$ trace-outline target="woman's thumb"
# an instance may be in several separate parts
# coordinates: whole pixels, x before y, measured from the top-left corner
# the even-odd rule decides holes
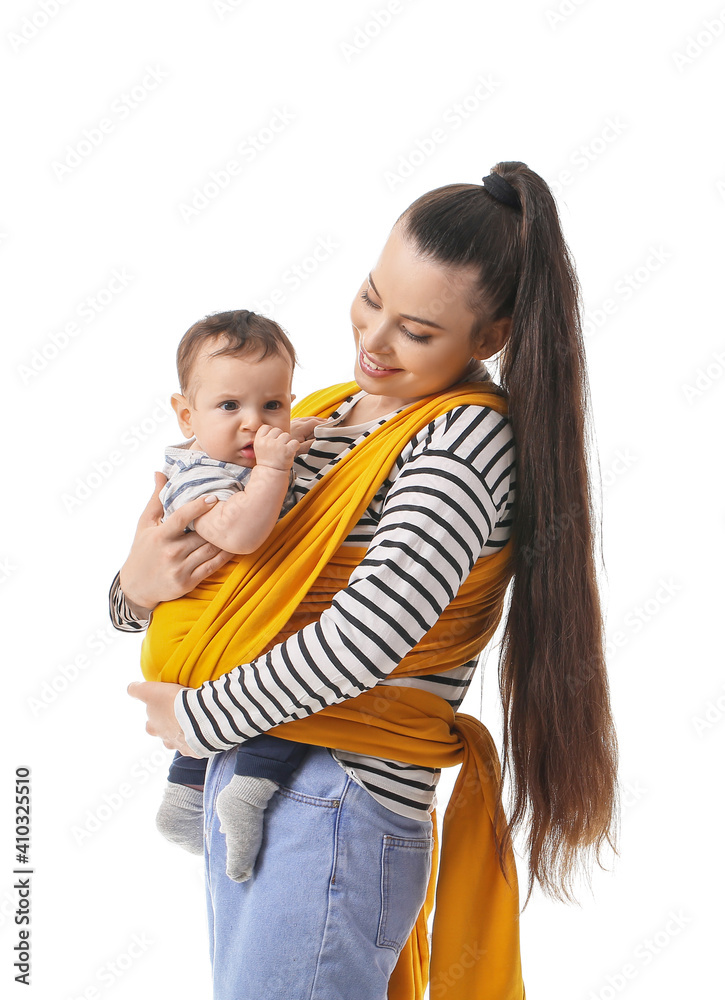
[[[142,514],[141,519],[142,522],[158,523],[163,515],[163,506],[159,498],[160,491],[168,480],[161,472],[154,471],[154,491]]]

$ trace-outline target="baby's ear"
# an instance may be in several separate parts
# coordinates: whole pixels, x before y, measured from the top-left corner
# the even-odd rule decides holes
[[[290,397],[290,402],[295,402],[293,401],[297,398],[295,394],[291,394]]]
[[[171,397],[170,401],[176,415],[179,426],[186,438],[190,438],[194,436],[191,420],[191,413],[188,401],[185,396],[179,393],[174,393]]]

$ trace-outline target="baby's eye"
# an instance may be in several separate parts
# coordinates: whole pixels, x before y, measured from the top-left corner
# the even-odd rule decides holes
[[[224,410],[228,411],[232,411],[238,408],[236,402],[232,400],[228,400],[230,401],[225,401],[219,406]]]
[[[280,409],[282,407],[282,403],[277,400],[270,400],[265,405],[265,409],[269,409],[274,410]]]

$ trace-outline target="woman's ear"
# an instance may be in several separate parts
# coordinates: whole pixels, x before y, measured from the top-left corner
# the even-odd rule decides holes
[[[498,353],[504,346],[510,333],[511,323],[511,317],[504,317],[494,322],[479,332],[473,356],[478,360],[485,360]]]
[[[194,432],[192,427],[190,406],[185,396],[179,393],[173,393],[170,401],[176,415],[180,429],[186,438],[190,438],[194,436]]]

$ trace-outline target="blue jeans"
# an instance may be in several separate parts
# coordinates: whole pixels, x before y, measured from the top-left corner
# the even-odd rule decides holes
[[[216,796],[234,774],[235,750],[211,757],[205,787],[205,855],[210,949],[215,1000],[386,1000],[389,977],[425,899],[432,858],[432,822],[405,819],[380,804],[364,789],[353,782],[325,748],[312,747],[288,784],[274,794],[265,813],[263,842],[252,877],[242,884],[228,879],[225,870],[226,845],[215,811]]]

